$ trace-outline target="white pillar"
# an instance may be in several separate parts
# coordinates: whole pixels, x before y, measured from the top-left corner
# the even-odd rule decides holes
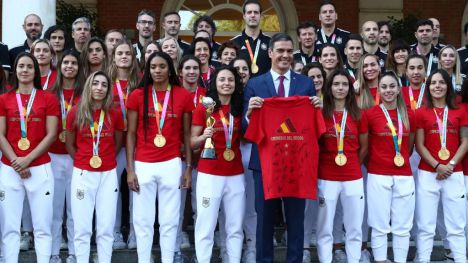
[[[41,19],[44,26],[43,29],[43,35],[47,28],[56,23],[56,0],[2,0],[2,41],[10,48],[23,44],[26,38],[23,28],[24,18],[29,14],[33,13],[38,15]]]

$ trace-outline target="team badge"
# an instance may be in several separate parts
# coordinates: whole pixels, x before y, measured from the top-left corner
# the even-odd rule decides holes
[[[4,201],[5,199],[5,191],[0,191],[0,201]]]
[[[202,202],[202,206],[206,208],[210,206],[210,198],[204,197],[203,196]]]
[[[342,44],[342,40],[343,41],[341,37],[337,37],[336,42],[338,44]]]
[[[267,48],[267,44],[263,43],[262,42],[261,47],[263,50],[267,50],[268,46]]]
[[[385,65],[385,63],[383,59],[380,59],[379,61],[380,67],[384,67]]]
[[[320,197],[319,200],[319,207],[325,207],[326,203],[325,205],[325,198],[324,197]]]
[[[76,196],[78,200],[80,200],[84,199],[84,190],[81,189],[77,189]]]

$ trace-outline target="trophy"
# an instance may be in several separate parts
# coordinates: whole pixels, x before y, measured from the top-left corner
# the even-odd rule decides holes
[[[212,98],[208,97],[203,97],[202,102],[203,105],[206,109],[206,127],[213,127],[215,123],[215,120],[212,115],[216,103]],[[207,138],[205,142],[204,148],[201,153],[201,158],[204,159],[217,159],[215,148],[213,143],[212,138]]]

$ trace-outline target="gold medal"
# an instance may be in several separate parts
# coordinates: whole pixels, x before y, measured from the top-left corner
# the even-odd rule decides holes
[[[252,73],[254,74],[258,73],[259,69],[258,65],[255,63],[253,63],[251,67]]]
[[[223,156],[225,160],[230,162],[231,161],[235,158],[235,154],[233,150],[229,148],[224,151]]]
[[[23,151],[25,151],[29,149],[30,147],[30,142],[26,137],[22,137],[18,142],[18,148]]]
[[[403,166],[405,162],[403,156],[400,154],[396,154],[394,158],[394,163],[397,167],[401,167]]]
[[[90,159],[89,163],[91,167],[96,169],[97,168],[101,167],[102,163],[102,159],[97,155],[93,155]]]
[[[65,143],[66,139],[66,131],[62,131],[59,135],[59,140],[63,143]]]
[[[344,166],[347,162],[347,158],[344,154],[340,153],[341,154],[337,154],[335,158],[335,163],[339,166]]]
[[[441,160],[445,160],[444,161],[449,159],[450,157],[450,153],[448,149],[446,148],[441,148],[438,152],[438,156]]]
[[[166,142],[166,141],[165,137],[161,134],[157,134],[154,139],[154,142],[155,146],[160,148],[165,146]]]

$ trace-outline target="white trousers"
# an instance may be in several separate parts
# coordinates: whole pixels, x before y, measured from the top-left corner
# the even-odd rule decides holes
[[[417,250],[419,261],[429,261],[432,250],[437,218],[437,208],[441,197],[444,213],[444,222],[447,233],[447,238],[449,245],[454,257],[455,262],[466,262],[466,239],[464,230],[466,223],[466,191],[464,181],[464,177],[462,172],[454,172],[447,180],[436,180],[436,173],[420,170],[416,182],[417,191],[416,202],[416,220],[418,225],[417,244]]]
[[[158,208],[158,219],[160,227],[160,235],[161,259],[163,263],[167,262],[172,263],[176,244],[177,231],[179,223],[181,199],[180,187],[182,171],[181,170],[181,158],[175,158],[167,161],[155,163],[135,162],[135,170],[140,188],[139,193],[133,192],[133,223],[137,241],[138,263],[150,263],[154,232],[155,208],[156,196],[159,203]]]
[[[77,263],[88,263],[90,252],[90,239],[92,235],[92,228],[93,212],[96,211],[96,225],[96,240],[99,263],[111,263],[113,240],[114,242],[113,232],[115,221],[115,217],[118,194],[118,186],[116,172],[115,168],[111,170],[103,172],[92,172],[76,168],[73,168],[73,172],[71,186],[72,197],[71,202],[72,213],[74,218],[74,241]]]
[[[348,181],[332,181],[318,179],[318,194],[319,200],[317,222],[318,227],[317,230],[317,248],[319,261],[325,263],[331,263],[333,255],[332,249],[333,247],[333,224],[338,201],[341,202],[343,209],[343,217],[344,227],[346,231],[346,245],[347,263],[355,263],[359,262],[361,253],[362,237],[362,226],[365,202],[363,179]]]
[[[368,221],[369,225],[372,229],[371,234],[371,244],[374,257],[376,261],[385,261],[387,258],[387,235],[392,232],[393,238],[393,246],[394,262],[406,262],[409,246],[410,232],[413,222],[415,203],[415,188],[413,176],[393,176],[373,174],[369,173],[367,181],[367,191]]]
[[[418,173],[418,166],[421,159],[420,155],[418,154],[416,150],[415,149],[409,159],[414,181],[415,181],[415,185],[416,185]],[[417,247],[417,232],[418,232],[416,220],[416,215],[413,218],[413,226],[410,232],[411,237],[414,241]],[[415,187],[415,192],[417,197],[417,195],[418,187]],[[416,212],[417,207],[417,203],[416,201],[415,210]]]
[[[67,154],[59,154],[49,153],[51,160],[51,165],[54,177],[54,193],[53,208],[52,231],[52,255],[59,255],[62,237],[62,227],[64,215],[66,211],[67,223],[66,221],[67,230],[68,250],[68,254],[74,255],[75,254],[73,238],[74,227],[73,218],[71,210],[71,182],[73,170],[71,168],[73,165],[73,159]]]
[[[20,243],[20,230],[21,218],[25,196],[29,199],[31,206],[32,221],[34,230],[36,257],[38,263],[48,263],[50,258],[52,245],[52,237],[51,233],[53,208],[54,180],[50,163],[37,166],[30,167],[31,177],[27,179],[22,179],[16,171],[10,166],[2,164],[0,168],[0,227],[2,235],[2,248],[4,259],[4,263],[17,263]]]
[[[195,224],[195,249],[198,262],[203,263],[209,263],[211,258],[213,243],[214,232],[218,216],[218,212],[222,202],[225,214],[225,225],[219,228],[225,227],[226,236],[226,248],[229,259],[229,262],[240,262],[242,252],[243,234],[243,222],[245,206],[245,182],[243,174],[231,176],[219,176],[207,174],[199,172],[197,184],[197,220]]]

